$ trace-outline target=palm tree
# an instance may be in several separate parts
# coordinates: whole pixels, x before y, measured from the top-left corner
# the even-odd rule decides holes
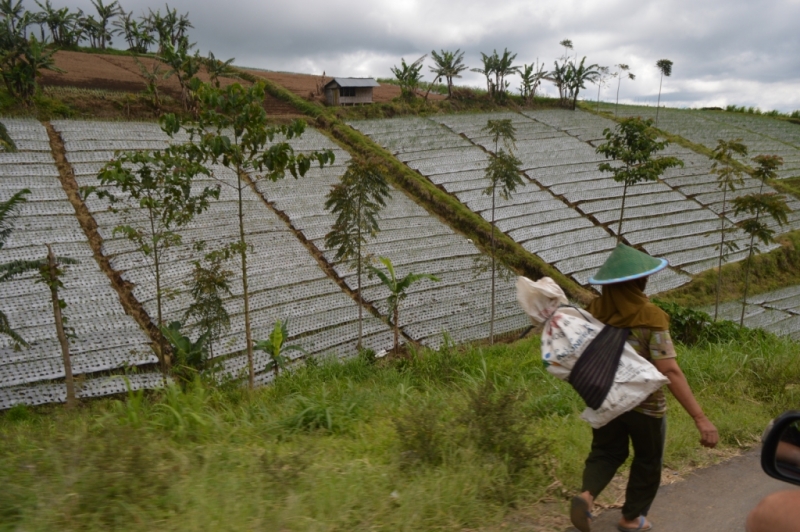
[[[660,103],[660,98],[662,85],[663,81],[663,77],[667,77],[671,76],[673,62],[668,59],[659,59],[656,64],[657,68],[660,70],[661,74],[657,107],[655,126],[656,128],[658,125],[658,118]]]
[[[461,78],[461,72],[467,70],[467,66],[463,64],[463,59],[464,53],[458,49],[454,52],[441,50],[441,55],[434,50],[431,51],[431,56],[435,63],[435,67],[429,67],[432,72],[437,75],[437,79],[443,78],[446,80],[448,88],[448,97],[452,99],[453,78]]]
[[[618,86],[616,95],[615,112],[615,117],[617,116],[617,112],[619,99],[619,93],[621,82],[623,72],[627,72],[627,77],[631,80],[635,80],[635,75],[629,71],[629,66],[626,64],[617,64],[618,69],[616,75],[618,78]]]

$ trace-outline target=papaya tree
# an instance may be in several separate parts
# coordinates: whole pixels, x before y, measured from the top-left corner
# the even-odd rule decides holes
[[[67,318],[62,314],[67,305],[65,301],[59,297],[59,289],[64,287],[62,280],[63,273],[62,266],[69,264],[78,264],[76,260],[64,257],[56,257],[51,246],[47,244],[47,258],[41,262],[39,267],[40,281],[47,285],[50,291],[56,334],[60,344],[65,375],[66,399],[67,408],[74,408],[77,404],[69,347],[69,338],[75,335],[67,325]]]
[[[156,285],[157,327],[164,326],[163,301],[170,290],[163,285],[163,259],[167,250],[180,244],[182,239],[179,230],[208,208],[211,200],[219,197],[219,186],[206,186],[194,193],[192,187],[195,179],[210,173],[196,153],[181,145],[174,145],[162,150],[124,152],[119,154],[102,168],[99,174],[100,187],[84,187],[81,192],[85,197],[94,194],[109,201],[109,210],[122,216],[123,222],[114,228],[113,235],[120,235],[131,242],[152,268]],[[166,377],[168,366],[165,354],[166,346],[162,345],[158,356],[162,372]]]
[[[394,330],[394,351],[396,354],[399,350],[399,330],[400,302],[407,297],[407,291],[413,283],[426,279],[432,281],[438,282],[439,278],[430,274],[420,274],[410,273],[401,279],[397,279],[396,273],[392,262],[389,258],[383,257],[379,257],[379,261],[383,264],[386,269],[386,273],[370,264],[368,267],[371,273],[377,276],[383,285],[388,289],[390,294],[387,299],[388,311]]]
[[[489,163],[485,171],[485,176],[489,182],[488,187],[483,191],[484,195],[491,196],[492,201],[491,214],[491,237],[490,241],[491,257],[491,288],[490,329],[489,334],[490,344],[493,344],[494,334],[496,282],[496,272],[495,211],[498,188],[501,197],[506,200],[510,199],[516,188],[524,183],[521,176],[521,161],[514,156],[511,150],[515,140],[515,129],[510,119],[501,119],[499,120],[488,120],[486,125],[482,130],[490,134],[494,143],[494,151],[490,157]],[[501,139],[505,148],[500,148],[499,144]]]
[[[732,240],[726,242],[725,235],[736,227],[726,228],[727,200],[727,191],[734,192],[737,186],[743,185],[744,181],[743,177],[744,169],[741,165],[735,163],[734,156],[746,156],[748,151],[741,138],[729,141],[719,139],[712,156],[713,161],[710,172],[717,176],[717,187],[722,189],[723,195],[720,215],[720,236],[714,319],[717,320],[720,298],[722,274],[721,270],[723,261],[728,254],[738,249],[736,242]]]
[[[175,114],[164,115],[163,126],[168,134],[173,135],[184,129],[190,134],[190,140],[185,147],[195,159],[207,164],[220,164],[233,172],[236,181],[221,180],[222,184],[235,189],[237,200],[238,237],[232,248],[239,255],[241,272],[249,387],[254,388],[255,377],[247,257],[249,247],[245,227],[244,192],[254,182],[264,178],[274,182],[284,177],[287,172],[295,178],[305,175],[315,161],[321,166],[334,162],[334,153],[330,150],[296,154],[288,141],[301,135],[305,129],[305,122],[298,120],[286,125],[272,125],[264,108],[265,86],[262,81],[245,88],[237,82],[221,89],[196,79],[191,82],[191,88],[197,99],[198,110],[196,120],[184,124]],[[276,136],[286,140],[275,141]]]
[[[596,152],[617,163],[602,162],[597,168],[602,172],[611,173],[614,180],[619,183],[623,183],[623,190],[620,214],[617,229],[617,242],[621,242],[626,197],[628,187],[643,181],[656,181],[667,169],[684,165],[683,161],[673,156],[655,156],[656,153],[663,150],[669,145],[669,141],[659,141],[651,126],[653,122],[649,119],[645,120],[637,117],[621,120],[614,130],[607,128],[602,132],[607,141],[596,148]]]
[[[363,315],[362,282],[363,266],[366,256],[364,249],[369,239],[374,238],[380,230],[379,223],[379,213],[391,196],[389,186],[383,173],[375,162],[355,157],[348,162],[348,167],[338,183],[332,187],[326,198],[325,208],[337,217],[325,239],[326,247],[335,251],[334,261],[347,261],[355,267],[357,284],[356,295],[358,302],[358,336],[357,347],[361,350],[363,337]]]
[[[615,118],[617,115],[618,106],[619,100],[619,95],[623,74],[624,72],[631,81],[635,80],[635,76],[630,70],[629,65],[620,63],[614,66],[617,66],[616,76],[618,80],[618,85],[616,93],[615,114]]]
[[[661,89],[662,87],[664,77],[670,77],[672,72],[673,62],[668,59],[661,59],[657,61],[656,66],[659,70],[661,75],[660,80],[658,99],[657,104],[655,126],[658,127],[658,120],[660,104]]]
[[[737,226],[750,236],[748,256],[745,263],[745,273],[740,323],[743,327],[749,284],[749,276],[753,253],[761,252],[755,245],[756,237],[766,246],[774,241],[774,231],[761,216],[767,215],[780,225],[786,223],[787,215],[790,211],[784,196],[773,192],[764,193],[764,187],[767,181],[776,177],[778,168],[783,165],[783,159],[775,155],[760,155],[751,159],[756,165],[749,174],[761,182],[758,192],[738,197],[733,200],[735,216],[748,215],[752,217],[738,221]]]

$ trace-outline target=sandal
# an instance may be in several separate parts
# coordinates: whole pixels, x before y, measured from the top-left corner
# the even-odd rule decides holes
[[[634,528],[625,527],[621,525],[617,524],[617,529],[621,532],[643,532],[652,530],[652,526],[649,522],[648,524],[645,516],[640,516],[639,523],[638,527]],[[645,527],[646,522],[647,526]]]
[[[591,521],[594,517],[589,510],[588,502],[582,497],[578,496],[574,496],[571,500],[570,518],[573,526],[581,532],[591,532]]]

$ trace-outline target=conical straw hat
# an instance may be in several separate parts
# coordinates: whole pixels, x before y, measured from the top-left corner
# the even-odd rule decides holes
[[[656,258],[623,244],[619,243],[594,276],[589,279],[590,284],[600,285],[617,283],[649,276],[667,267],[668,263],[666,259]]]

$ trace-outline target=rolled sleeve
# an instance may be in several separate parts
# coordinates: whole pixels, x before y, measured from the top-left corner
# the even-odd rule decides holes
[[[649,344],[650,356],[654,360],[677,358],[677,354],[674,347],[669,331],[652,331]]]

